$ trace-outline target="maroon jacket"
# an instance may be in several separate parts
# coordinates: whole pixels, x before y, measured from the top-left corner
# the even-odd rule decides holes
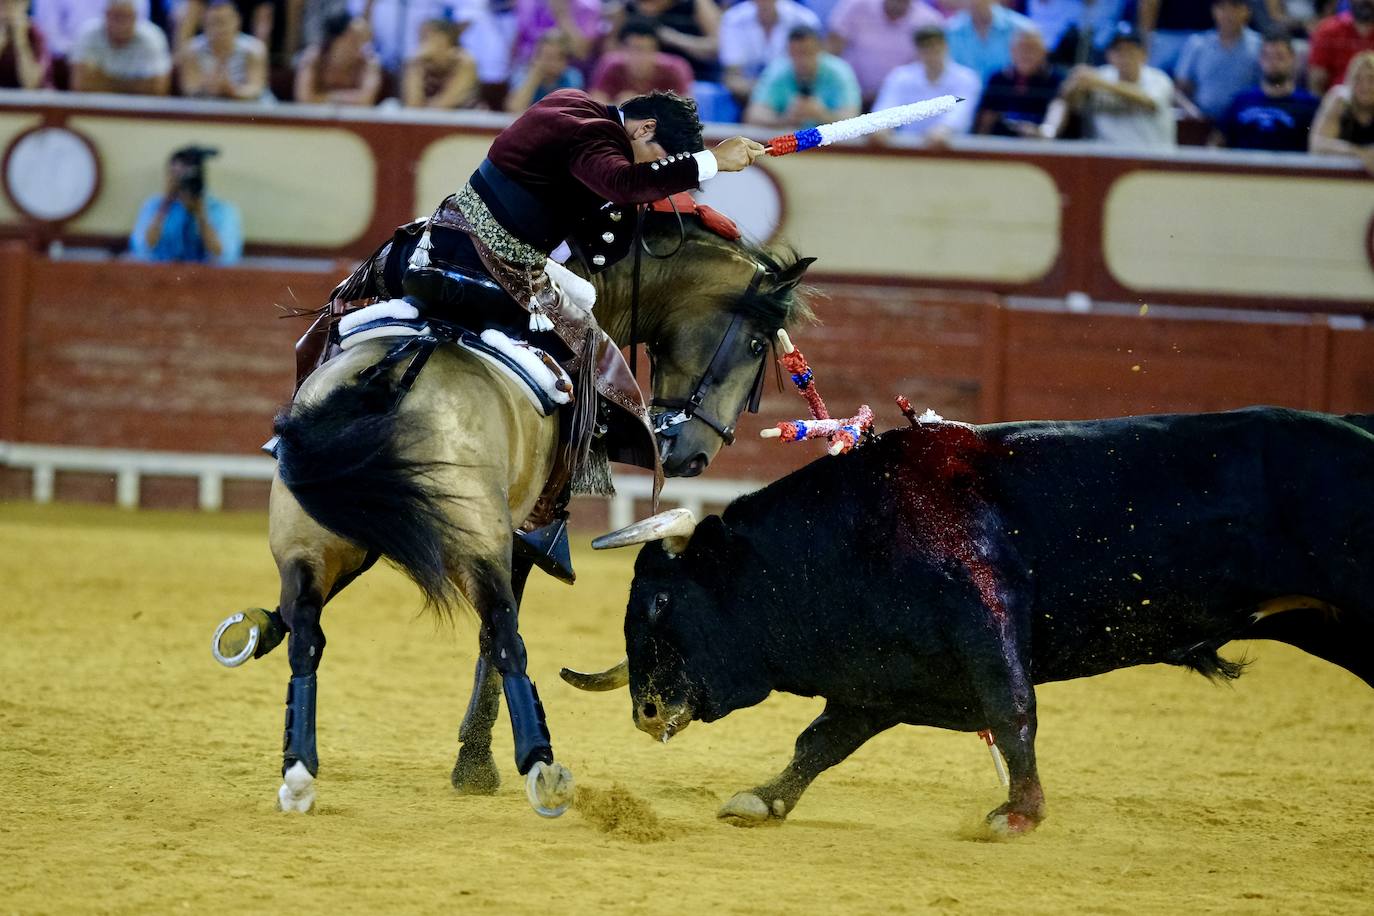
[[[652,163],[634,163],[632,146],[616,108],[596,102],[581,90],[567,89],[550,93],[525,112],[495,138],[487,156],[492,165],[536,199],[553,228],[550,235],[560,241],[576,234],[577,223],[596,215],[606,202],[625,205],[649,203],[698,186],[698,165],[690,155]],[[542,240],[526,238],[530,243],[539,244]]]

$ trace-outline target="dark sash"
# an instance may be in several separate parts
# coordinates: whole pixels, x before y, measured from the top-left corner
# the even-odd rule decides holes
[[[527,189],[501,172],[491,161],[484,159],[468,182],[487,205],[492,214],[508,231],[519,239],[545,252],[551,251],[563,241],[566,231],[559,228],[544,204]]]

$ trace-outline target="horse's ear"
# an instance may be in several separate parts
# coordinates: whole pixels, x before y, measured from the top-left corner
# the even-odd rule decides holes
[[[801,282],[806,271],[817,259],[812,257],[807,257],[799,259],[776,276],[773,282],[774,291],[781,292],[793,289]]]

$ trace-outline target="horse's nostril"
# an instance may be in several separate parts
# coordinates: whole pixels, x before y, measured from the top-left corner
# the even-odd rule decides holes
[[[642,714],[644,718],[651,720],[657,718],[657,713],[656,704],[649,702],[642,707]]]
[[[704,472],[708,464],[708,460],[704,454],[698,454],[691,459],[684,467],[683,472],[681,476],[688,477],[698,476]]]

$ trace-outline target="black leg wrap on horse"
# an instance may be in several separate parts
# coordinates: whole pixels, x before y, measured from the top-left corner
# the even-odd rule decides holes
[[[503,689],[510,715],[515,746],[515,760],[519,774],[525,775],[536,762],[553,763],[553,756],[550,734],[546,723],[544,711],[534,684],[525,675],[504,675],[503,680]]]
[[[312,776],[318,776],[318,764],[315,721],[316,709],[317,677],[314,673],[308,675],[292,677],[289,681],[286,699],[286,714],[283,747],[283,775],[296,762],[301,762]]]

